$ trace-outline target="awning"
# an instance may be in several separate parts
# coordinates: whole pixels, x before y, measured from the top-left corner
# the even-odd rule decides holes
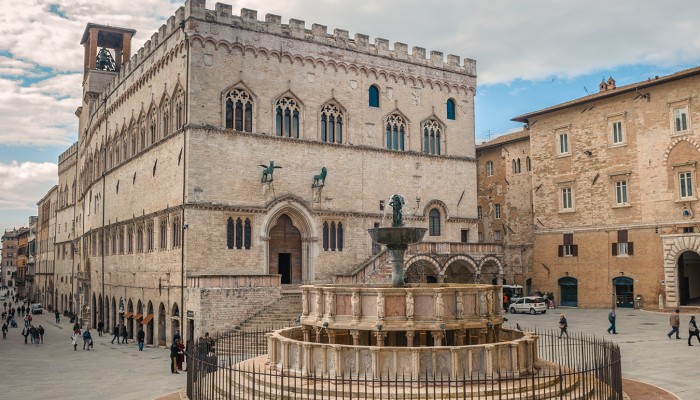
[[[126,319],[130,318],[133,314],[132,312],[127,312],[124,314],[124,318]]]
[[[132,318],[135,320],[138,320],[142,318],[143,316],[143,314],[139,313],[135,314],[134,314]]]
[[[154,316],[154,314],[150,313],[143,318],[141,324],[145,325],[149,323],[150,323]]]

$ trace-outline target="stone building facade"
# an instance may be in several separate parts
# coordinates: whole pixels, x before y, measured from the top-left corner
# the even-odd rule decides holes
[[[478,203],[478,242],[501,243],[504,247],[504,270],[502,283],[525,285],[525,293],[530,293],[532,288],[529,274],[531,269],[534,236],[532,206],[532,173],[530,151],[529,131],[523,130],[501,136],[476,146],[478,164],[477,169]],[[494,282],[498,271],[491,271],[491,276],[484,274],[482,282]]]
[[[58,186],[56,185],[50,189],[42,199],[37,203],[38,209],[38,215],[36,239],[36,256],[34,276],[34,296],[31,300],[42,303],[46,307],[53,307],[56,303],[57,294],[55,290],[54,279],[55,257],[56,219],[58,192]]]
[[[355,276],[377,252],[365,230],[383,222],[392,193],[404,194],[407,224],[430,227],[427,243],[476,242],[476,171],[473,102],[476,84],[476,61],[436,53],[415,46],[410,53],[406,44],[377,39],[371,44],[367,36],[337,29],[330,35],[326,27],[293,19],[283,25],[279,16],[269,14],[260,22],[255,11],[244,9],[236,16],[229,5],[217,3],[214,10],[206,9],[204,0],[189,0],[132,57],[131,38],[135,31],[89,23],[81,41],[85,48],[84,102],[76,113],[79,119],[79,139],[75,150],[70,149],[59,159],[59,201],[56,230],[58,305],[71,305],[71,295],[82,295],[81,316],[93,325],[101,318],[109,328],[123,319],[132,335],[140,324],[145,326],[147,343],[166,344],[175,329],[186,323],[185,337],[232,327],[278,297],[283,285],[335,281],[338,275]],[[475,268],[475,261],[463,255],[451,268]],[[436,259],[422,255],[420,260],[440,266]],[[70,265],[72,289],[64,282]],[[491,263],[501,264],[500,256],[491,254]]]
[[[2,264],[1,268],[2,274],[2,285],[12,288],[16,287],[16,278],[19,237],[18,239],[19,230],[15,228],[11,229],[6,229],[2,237]]]
[[[656,307],[659,301],[670,307],[694,304],[700,297],[700,234],[698,228],[697,164],[700,159],[700,141],[695,123],[700,123],[700,68],[694,68],[670,75],[620,87],[612,79],[602,82],[598,93],[514,118],[529,127],[534,211],[534,247],[532,281],[535,288],[558,293],[561,305],[588,307],[631,306],[639,294],[645,307]]]

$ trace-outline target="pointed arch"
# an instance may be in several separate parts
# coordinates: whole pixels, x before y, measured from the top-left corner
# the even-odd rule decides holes
[[[347,125],[347,110],[335,98],[331,98],[324,103],[320,109],[320,116],[319,140],[323,142],[334,143],[343,143]]]
[[[257,115],[257,109],[258,97],[243,81],[239,81],[225,89],[222,93],[222,127],[241,132],[253,132],[256,126],[255,115]]]
[[[385,132],[384,136],[385,148],[389,150],[404,151],[410,147],[407,142],[408,132],[408,126],[409,120],[404,114],[397,109],[396,109],[385,117],[384,124]]]
[[[444,154],[445,144],[445,125],[437,116],[433,114],[421,122],[422,134],[422,149],[424,154],[437,155]]]
[[[290,89],[276,98],[274,102],[273,115],[273,123],[274,131],[276,136],[292,138],[297,139],[303,137],[303,115],[304,105],[292,91]]]

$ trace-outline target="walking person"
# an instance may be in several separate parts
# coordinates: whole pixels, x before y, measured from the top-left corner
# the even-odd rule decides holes
[[[22,334],[24,337],[24,343],[26,346],[27,342],[27,339],[29,335],[29,327],[27,326],[26,325],[23,329]]]
[[[145,338],[145,332],[143,331],[143,327],[140,327],[138,332],[137,334],[137,338],[139,351],[143,351],[144,344]]]
[[[100,338],[103,334],[104,324],[102,320],[101,319],[98,323],[97,328],[98,336],[100,336]]]
[[[83,350],[86,350],[86,346],[88,351],[89,351],[92,346],[92,338],[88,327],[82,334],[83,342],[84,340],[83,346]]]
[[[607,331],[610,334],[617,334],[616,329],[616,317],[615,308],[612,308],[612,309],[608,316],[608,321],[609,319],[610,326]]]
[[[171,373],[178,374],[180,373],[177,370],[177,360],[179,351],[179,347],[176,341],[173,341],[172,345],[170,347],[170,355]]]
[[[700,344],[700,331],[697,326],[695,319],[695,316],[691,316],[691,318],[689,324],[689,329],[688,346],[692,346],[691,341],[691,339],[694,335],[697,339]]]
[[[559,322],[560,333],[559,338],[561,339],[564,334],[569,338],[567,330],[568,328],[568,323],[566,319],[564,314],[561,314]]]
[[[669,340],[675,331],[676,337],[676,339],[682,339],[679,335],[680,317],[679,313],[679,309],[675,309],[675,313],[671,315],[670,320],[670,324],[672,328],[672,329],[667,335]]]
[[[115,339],[116,339],[118,344],[120,343],[120,324],[116,324],[113,329],[113,338],[111,342],[111,344],[113,344]]]
[[[6,339],[6,335],[8,331],[8,327],[7,323],[3,323],[2,328],[3,339]]]
[[[57,324],[60,323],[60,314],[58,310],[56,310],[55,313],[55,320]]]
[[[71,342],[74,348],[74,351],[77,351],[77,345],[78,339],[80,336],[80,334],[79,333],[74,331],[72,335],[71,336]]]
[[[122,343],[124,344],[128,344],[128,333],[127,329],[125,325],[122,325],[121,329],[122,339]]]
[[[43,338],[45,331],[45,330],[42,325],[39,325],[39,327],[37,329],[39,337],[40,343],[44,344],[43,343]]]

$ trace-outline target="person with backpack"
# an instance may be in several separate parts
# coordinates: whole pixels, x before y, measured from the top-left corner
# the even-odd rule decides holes
[[[83,350],[86,350],[86,346],[88,351],[89,351],[91,346],[92,347],[93,347],[91,334],[90,333],[89,328],[86,328],[82,335],[83,341],[84,341],[83,346]]]
[[[689,324],[689,329],[688,346],[692,346],[691,341],[691,339],[694,335],[697,339],[700,344],[700,331],[697,326],[695,319],[695,316],[691,316],[691,318]]]
[[[568,328],[568,322],[564,314],[561,314],[559,322],[560,333],[559,338],[561,339],[564,334],[568,337],[569,337],[567,330]]]
[[[610,334],[617,334],[616,329],[616,315],[615,310],[613,307],[610,313],[609,312],[608,318],[610,325],[610,326],[607,331]]]

